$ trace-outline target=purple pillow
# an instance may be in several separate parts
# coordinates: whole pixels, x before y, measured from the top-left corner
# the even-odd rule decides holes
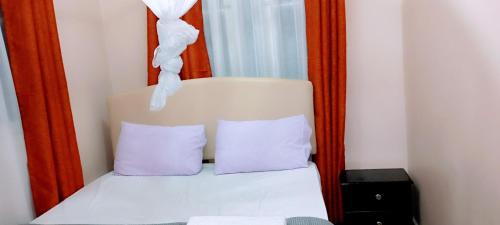
[[[121,127],[121,131],[117,145],[117,150],[114,165],[114,170],[116,174],[123,175],[150,176],[173,175],[193,175],[199,173],[202,167],[203,149],[207,141],[205,136],[204,125],[182,126],[169,127],[163,126],[144,125],[122,122]]]
[[[303,168],[308,166],[308,161],[311,150],[310,140],[312,132],[307,120],[304,115],[300,115],[274,120],[246,121],[229,121],[219,120],[218,125],[216,139],[215,168],[215,174],[222,174],[246,172],[269,171]]]

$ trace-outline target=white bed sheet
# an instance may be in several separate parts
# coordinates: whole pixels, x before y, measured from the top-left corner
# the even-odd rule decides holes
[[[194,176],[187,176],[169,177],[165,176],[149,177],[115,176],[109,173],[99,178],[32,222],[36,224],[145,224],[179,222],[186,222],[190,216],[283,216],[287,217],[308,216],[327,219],[327,213],[322,196],[318,172],[316,167],[312,162],[308,168],[281,171],[235,174],[215,176],[213,164],[204,164],[202,172]]]

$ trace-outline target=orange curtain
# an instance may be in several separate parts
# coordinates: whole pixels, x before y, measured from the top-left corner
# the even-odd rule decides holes
[[[316,162],[320,173],[324,197],[330,220],[337,223],[342,221],[343,214],[342,209],[339,175],[345,166],[344,147],[345,114],[346,100],[346,36],[345,13],[345,0],[305,0],[308,55],[308,67],[309,79],[313,84],[314,92],[315,119],[317,146]]]
[[[4,16],[5,34],[12,73],[22,121],[28,161],[28,169],[35,210],[37,215],[44,213],[83,186],[83,178],[72,115],[59,43],[53,4],[52,0],[0,0],[1,6]]]
[[[188,46],[186,51],[181,56],[183,60],[184,64],[180,74],[181,80],[189,79],[211,77],[211,73],[210,62],[208,57],[208,53],[205,41],[202,11],[202,4],[200,0],[181,18],[193,26],[200,31],[197,41],[193,44]],[[158,45],[158,39],[156,29],[156,23],[158,19],[148,8],[147,13],[147,24],[148,68],[148,85],[153,85],[158,83],[158,75],[161,69],[157,68],[153,68],[151,64],[153,57],[154,50]]]

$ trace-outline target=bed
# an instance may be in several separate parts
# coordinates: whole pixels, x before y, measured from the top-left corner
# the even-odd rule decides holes
[[[215,175],[213,161],[215,152],[214,139],[216,131],[216,123],[218,119],[245,120],[274,119],[293,115],[304,114],[314,131],[314,115],[311,84],[307,81],[260,78],[208,78],[183,81],[183,88],[169,98],[165,109],[158,112],[150,112],[147,105],[154,87],[149,87],[122,95],[109,98],[110,125],[112,144],[116,146],[122,121],[138,123],[170,126],[192,124],[204,124],[208,141],[203,155],[206,162],[199,174],[192,176],[115,176],[112,171],[90,183],[55,207],[33,221],[34,224],[163,224],[187,221],[191,216],[283,216],[287,218],[308,217],[327,220],[327,215],[321,192],[320,178],[315,164],[311,161],[308,167],[291,170]],[[314,132],[311,138],[312,154],[315,153]]]

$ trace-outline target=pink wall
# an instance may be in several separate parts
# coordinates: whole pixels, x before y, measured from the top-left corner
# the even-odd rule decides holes
[[[108,126],[107,100],[109,96],[146,86],[146,32],[145,28],[146,18],[145,12],[146,8],[140,0],[54,0],[58,29],[72,108],[85,181],[87,184],[112,169],[112,160]]]
[[[408,119],[409,169],[421,192],[422,225],[487,225],[500,224],[500,181],[499,177],[500,163],[500,2],[495,0],[405,0],[403,7],[403,17]]]
[[[346,138],[346,168],[407,168],[406,110],[405,103],[402,32],[402,16],[401,12],[402,0],[353,0],[347,2],[347,50],[348,58]]]
[[[85,182],[88,183],[111,169],[111,158],[108,150],[110,142],[108,137],[106,99],[112,92],[111,80],[109,76],[105,40],[103,36],[104,31],[102,23],[98,0],[54,0],[58,30],[65,69],[73,115],[84,175]]]

